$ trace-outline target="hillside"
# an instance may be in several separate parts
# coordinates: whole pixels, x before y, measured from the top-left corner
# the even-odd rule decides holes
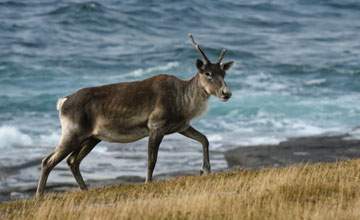
[[[0,218],[9,219],[148,219],[284,219],[360,219],[360,159],[328,164],[321,163],[283,168],[271,168],[255,170],[248,170],[240,169],[236,172],[230,173],[220,173],[204,176],[191,176],[149,184],[121,185],[97,189],[86,192],[71,192],[55,195],[48,195],[40,199],[26,200],[0,204]]]

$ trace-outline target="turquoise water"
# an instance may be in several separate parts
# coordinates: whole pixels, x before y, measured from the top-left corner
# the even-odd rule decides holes
[[[210,109],[204,117],[193,122],[194,126],[209,137],[212,150],[224,151],[237,145],[275,143],[288,137],[319,134],[326,132],[346,132],[360,124],[360,107],[359,103],[360,77],[360,3],[356,1],[308,1],[304,0],[244,1],[144,1],[139,0],[119,1],[68,1],[30,0],[26,1],[0,1],[0,149],[9,161],[25,152],[31,157],[43,157],[55,147],[60,137],[60,129],[56,104],[57,99],[81,88],[123,81],[139,80],[161,73],[168,73],[186,79],[194,75],[196,71],[194,60],[200,56],[190,43],[187,34],[191,33],[212,61],[216,61],[222,48],[229,50],[223,61],[234,60],[236,65],[227,73],[226,81],[233,91],[233,98],[225,104],[213,97],[210,102]],[[186,140],[175,137],[175,144],[161,148],[177,151],[176,146]],[[195,144],[189,144],[196,152],[201,149]],[[129,144],[128,149],[138,146]]]

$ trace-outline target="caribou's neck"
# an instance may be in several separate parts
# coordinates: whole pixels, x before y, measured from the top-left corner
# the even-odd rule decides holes
[[[207,109],[208,103],[210,96],[201,85],[200,82],[199,77],[200,77],[198,72],[195,76],[190,79],[191,80],[186,81],[187,83],[185,87],[184,96],[182,101],[183,107],[184,107],[186,116],[191,120],[191,119],[202,115]]]
[[[196,73],[189,81],[188,79],[188,84],[186,88],[186,94],[195,98],[199,100],[205,100],[209,99],[210,95],[206,91],[201,85],[200,82],[200,73]]]

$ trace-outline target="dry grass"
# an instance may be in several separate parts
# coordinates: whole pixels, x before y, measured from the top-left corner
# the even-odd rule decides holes
[[[41,199],[22,201],[0,204],[0,218],[11,219],[157,219],[284,219],[360,219],[360,160],[329,164],[319,164],[277,169],[265,169],[250,171],[241,169],[234,173],[222,173],[203,176],[192,176],[150,184],[128,185],[122,185],[83,192],[72,192],[56,195],[48,195]]]

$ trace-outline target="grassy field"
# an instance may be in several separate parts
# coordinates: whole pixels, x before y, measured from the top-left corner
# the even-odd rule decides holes
[[[233,173],[221,173],[203,176],[192,176],[149,184],[127,185],[121,185],[97,189],[86,192],[71,192],[55,195],[47,195],[41,199],[27,200],[0,204],[0,218],[9,219],[148,219],[280,219],[293,219],[360,219],[360,160],[349,161],[330,164],[318,164],[276,169],[245,170],[241,169]]]

